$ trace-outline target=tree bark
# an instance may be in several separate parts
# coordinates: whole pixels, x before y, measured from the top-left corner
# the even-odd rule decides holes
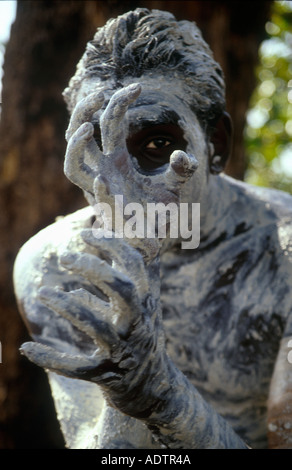
[[[5,58],[0,129],[0,340],[2,348],[2,363],[0,367],[0,448],[54,448],[63,446],[63,440],[60,433],[44,372],[20,357],[18,350],[21,343],[28,338],[25,327],[18,313],[13,293],[12,274],[14,260],[21,245],[39,230],[54,221],[54,217],[72,212],[85,204],[81,191],[67,181],[63,173],[63,160],[65,149],[64,133],[68,122],[68,115],[62,97],[62,92],[73,73],[87,41],[92,38],[96,28],[104,23],[108,18],[137,7],[165,9],[174,13],[178,19],[187,19],[196,21],[214,52],[215,57],[221,64],[226,75],[228,109],[234,121],[234,140],[233,155],[226,171],[237,178],[243,179],[245,165],[242,135],[248,103],[254,84],[254,67],[257,62],[258,47],[264,33],[264,24],[268,17],[270,2],[188,1],[42,1],[18,1],[17,15],[6,50]]]
[[[62,97],[62,92],[72,74],[87,41],[95,29],[88,17],[89,12],[81,1],[47,2],[24,1],[18,3],[16,20],[11,31],[11,38],[6,49],[4,70],[0,132],[0,320],[0,339],[2,346],[2,363],[0,369],[0,448],[56,446],[63,445],[55,418],[44,373],[19,356],[19,345],[27,338],[25,328],[16,308],[12,284],[12,270],[15,257],[22,244],[40,229],[53,222],[55,217],[73,211],[84,204],[82,193],[65,178],[62,167],[65,145],[64,135],[68,117]],[[102,25],[106,19],[101,9],[95,21]]]

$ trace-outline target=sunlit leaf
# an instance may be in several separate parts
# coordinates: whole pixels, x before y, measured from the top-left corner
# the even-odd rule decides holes
[[[248,157],[248,164],[245,179],[249,183],[281,189],[292,193],[292,146],[291,142],[292,134],[292,2],[275,1],[273,5],[271,20],[265,25],[269,37],[265,40],[260,48],[259,55],[260,63],[256,71],[258,83],[250,102],[250,109],[247,114],[247,125],[245,131],[246,148]]]

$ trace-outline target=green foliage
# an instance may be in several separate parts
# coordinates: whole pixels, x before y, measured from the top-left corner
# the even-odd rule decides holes
[[[246,148],[248,157],[248,164],[245,179],[249,183],[281,189],[292,193],[292,1],[275,1],[273,5],[271,19],[266,25],[268,39],[263,42],[260,48],[260,63],[256,71],[258,83],[252,98],[249,111],[247,115],[247,125],[245,131]]]

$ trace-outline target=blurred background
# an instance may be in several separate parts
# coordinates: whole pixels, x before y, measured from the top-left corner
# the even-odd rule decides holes
[[[84,50],[86,42],[92,38],[97,27],[103,25],[107,19],[137,7],[155,8],[171,11],[178,18],[196,21],[225,73],[227,89],[227,110],[231,114],[234,125],[233,151],[225,173],[253,184],[267,186],[292,192],[292,1],[120,1],[116,0],[86,1],[0,0],[0,59],[1,79],[0,152],[0,344],[2,352],[0,367],[0,449],[55,449],[64,447],[49,389],[44,372],[19,355],[19,345],[28,339],[25,327],[18,313],[13,293],[12,272],[15,257],[22,244],[39,230],[53,222],[56,216],[67,214],[86,205],[81,191],[67,181],[63,173],[63,161],[65,149],[64,133],[68,123],[68,114],[61,94],[75,70],[76,64]]]

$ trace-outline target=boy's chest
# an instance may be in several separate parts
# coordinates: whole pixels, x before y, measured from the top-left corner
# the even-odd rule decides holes
[[[204,256],[197,262],[185,264],[177,269],[167,266],[162,271],[162,292],[161,297],[168,352],[176,364],[189,378],[196,387],[210,399],[217,400],[224,396],[228,402],[249,399],[252,394],[255,400],[259,397],[267,396],[268,388],[284,326],[284,322],[281,312],[281,303],[276,294],[277,286],[276,280],[272,284],[267,265],[270,261],[268,257],[247,268],[248,254],[238,252],[234,258],[217,260],[212,257]]]

